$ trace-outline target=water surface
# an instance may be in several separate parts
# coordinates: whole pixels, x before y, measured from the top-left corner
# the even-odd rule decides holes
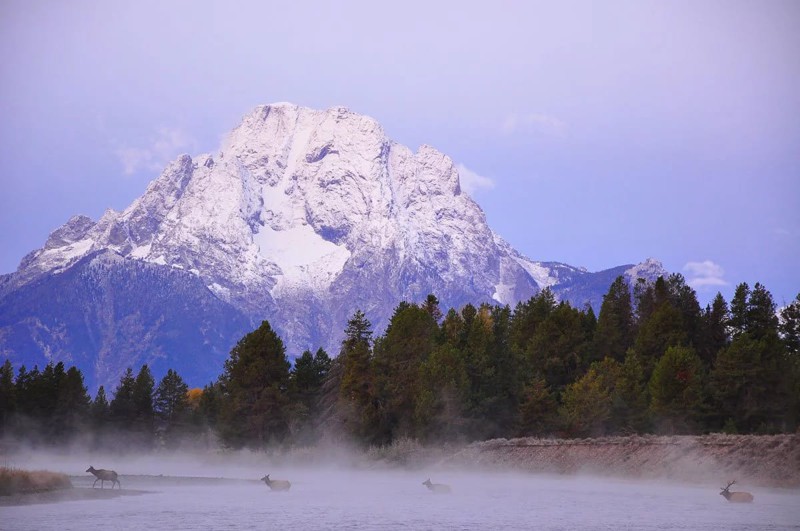
[[[592,529],[603,530],[767,530],[800,529],[800,492],[749,488],[756,498],[754,504],[730,504],[721,497],[717,487],[577,477],[501,474],[486,475],[445,472],[427,473],[323,470],[279,471],[270,477],[292,480],[292,489],[285,493],[273,492],[255,480],[268,471],[255,470],[239,479],[210,480],[144,476],[120,476],[124,490],[147,490],[146,494],[105,499],[1,508],[0,528],[11,530],[49,530],[236,529],[346,529],[358,530],[379,529],[529,529],[552,530]],[[451,484],[454,493],[445,495],[431,493],[421,484],[430,474],[433,481]],[[77,477],[72,480],[76,487],[90,487],[94,478]]]

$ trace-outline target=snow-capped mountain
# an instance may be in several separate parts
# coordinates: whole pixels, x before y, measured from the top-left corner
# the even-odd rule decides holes
[[[434,292],[445,308],[486,301],[512,305],[546,286],[576,304],[591,303],[597,307],[610,282],[619,274],[654,278],[665,271],[655,261],[594,273],[563,264],[529,260],[491,231],[479,206],[460,189],[458,172],[451,158],[426,145],[415,152],[389,139],[375,120],[340,107],[321,111],[284,103],[257,107],[228,135],[217,154],[178,157],[124,212],[108,211],[96,222],[78,215],[51,234],[44,246],[25,257],[16,273],[0,278],[0,351],[13,358],[21,357],[20,337],[47,337],[39,341],[25,341],[27,348],[38,347],[41,359],[74,359],[69,316],[85,313],[86,301],[77,299],[42,322],[40,307],[21,312],[10,305],[22,292],[38,299],[48,297],[46,286],[113,262],[115,271],[159,271],[166,285],[147,287],[169,298],[178,285],[201,291],[205,307],[224,313],[230,322],[206,341],[215,360],[195,360],[209,366],[208,375],[213,378],[237,337],[224,338],[226,331],[239,334],[243,323],[268,319],[284,338],[290,356],[322,345],[335,354],[346,320],[357,309],[363,309],[380,333],[399,300],[419,301]],[[94,337],[85,357],[97,382],[109,383],[126,367],[150,358],[131,350],[130,359],[104,372],[98,360],[110,341]],[[135,306],[117,309],[104,333],[114,338],[114,327],[140,310]],[[162,352],[159,328],[142,323]],[[119,286],[104,285],[103,296],[114,300]],[[196,308],[186,307],[180,321],[193,320]],[[85,329],[101,317],[84,316]],[[176,315],[153,315],[150,319],[167,321]],[[121,283],[130,288],[137,283],[131,276]]]

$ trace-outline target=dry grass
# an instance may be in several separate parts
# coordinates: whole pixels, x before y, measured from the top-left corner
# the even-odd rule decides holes
[[[67,489],[72,487],[70,480],[65,474],[46,471],[32,471],[22,470],[4,466],[0,468],[0,495],[4,496],[8,496],[16,494],[42,492],[63,489]]]
[[[800,487],[800,434],[770,435],[738,435],[712,434],[700,436],[640,436],[569,440],[525,438],[507,440],[499,439],[473,444],[445,460],[445,464],[456,466],[472,466],[567,474],[582,473],[641,478],[665,478],[688,482],[728,481],[736,478],[737,482],[764,486],[796,488]]]

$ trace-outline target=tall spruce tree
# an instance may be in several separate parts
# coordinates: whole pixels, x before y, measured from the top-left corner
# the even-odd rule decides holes
[[[141,368],[134,381],[132,397],[134,408],[134,421],[131,427],[135,435],[131,442],[135,442],[145,447],[149,447],[154,443],[153,438],[155,434],[155,414],[153,400],[155,381],[150,370],[148,365],[144,364]]]
[[[466,396],[469,384],[463,356],[454,343],[445,342],[436,346],[430,356],[422,362],[419,368],[419,395],[416,402],[415,421],[420,428],[420,438],[439,441],[453,441],[462,438],[466,430]]]
[[[698,354],[703,362],[707,369],[711,368],[719,351],[729,343],[728,326],[729,315],[727,303],[721,293],[717,293],[711,305],[707,306],[702,316],[702,339],[699,343],[698,348]]]
[[[337,359],[338,363],[332,367],[333,376],[339,380],[339,396],[341,400],[336,406],[336,416],[341,417],[349,432],[367,441],[375,436],[374,426],[376,413],[373,398],[375,394],[375,385],[372,367],[371,324],[362,311],[357,310],[347,324],[341,350]]]
[[[696,430],[702,414],[704,372],[702,363],[693,350],[687,347],[671,346],[659,360],[654,369],[649,384],[651,399],[651,409],[656,425],[660,432],[672,434],[679,433],[691,433]]]
[[[390,321],[384,336],[376,340],[374,350],[374,362],[378,370],[375,375],[376,388],[381,398],[379,442],[385,442],[403,436],[415,436],[420,433],[414,421],[417,398],[420,392],[418,379],[420,364],[428,358],[434,347],[438,329],[437,323],[429,311],[414,304],[402,302],[397,307]]]
[[[749,308],[750,288],[747,283],[739,283],[735,289],[734,295],[731,301],[730,308],[730,316],[728,324],[734,338],[748,331],[749,325],[748,321],[750,313]]]
[[[64,373],[58,386],[58,396],[54,419],[55,431],[62,437],[74,437],[84,430],[89,422],[89,416],[91,400],[84,382],[84,378],[80,370],[73,366]]]
[[[744,282],[737,287],[731,306],[731,321],[734,334],[732,342],[718,354],[711,377],[712,394],[716,402],[715,407],[726,420],[726,424],[742,432],[770,432],[788,429],[792,416],[792,368],[785,353],[785,345],[780,339],[774,301],[771,294],[758,282],[751,291]]]
[[[780,317],[779,330],[788,354],[795,357],[800,356],[800,294],[798,294],[794,301],[782,309],[780,313]]]
[[[95,430],[105,429],[105,427],[109,419],[110,413],[110,407],[106,395],[104,387],[101,385],[98,389],[94,400],[91,405],[90,413],[93,426]]]
[[[610,416],[612,403],[610,394],[597,370],[597,366],[593,364],[587,372],[580,378],[566,387],[559,411],[560,421],[567,435],[573,437],[600,436],[606,434],[606,424]]]
[[[635,336],[633,313],[630,290],[623,276],[618,276],[611,285],[608,292],[604,297],[595,333],[593,348],[595,359],[601,359],[607,356],[622,361]]]
[[[525,386],[519,410],[519,423],[517,427],[517,434],[521,436],[547,436],[552,434],[556,431],[558,426],[557,403],[555,397],[548,387],[545,379],[540,376],[536,376]]]
[[[155,391],[153,405],[154,410],[158,418],[163,424],[166,431],[171,432],[179,431],[181,427],[187,423],[189,413],[188,386],[180,375],[172,369],[168,369]]]
[[[134,421],[136,414],[136,405],[134,399],[134,393],[135,379],[131,368],[129,367],[120,379],[109,407],[109,412],[111,420],[120,428],[127,427]]]
[[[249,446],[259,448],[272,443],[282,442],[288,433],[289,423],[288,397],[290,364],[285,353],[285,346],[267,321],[263,321],[260,327],[242,338],[233,349],[224,366],[224,372],[220,380],[223,391],[218,422],[220,433],[226,443],[234,447]]]
[[[10,431],[12,420],[16,410],[16,395],[14,381],[14,373],[11,361],[7,359],[0,369],[0,437],[7,434]]]
[[[584,325],[585,316],[578,310],[573,308],[566,302],[561,302],[538,327],[531,338],[525,351],[526,360],[533,373],[543,377],[549,390],[559,396],[566,386],[576,380],[588,367],[585,363],[590,357],[592,335]]]
[[[316,426],[323,386],[331,369],[332,361],[323,349],[319,348],[314,356],[308,350],[295,360],[294,366],[290,374],[292,399],[291,428],[293,440],[302,444],[313,444],[318,438]]]

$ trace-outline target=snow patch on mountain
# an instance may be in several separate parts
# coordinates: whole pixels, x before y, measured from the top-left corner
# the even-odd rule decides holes
[[[288,286],[298,286],[304,283],[312,286],[318,291],[327,288],[330,284],[343,269],[351,254],[346,247],[325,240],[308,225],[299,225],[295,227],[279,231],[266,226],[254,235],[254,241],[258,246],[262,256],[280,268],[280,276],[272,292],[273,296],[279,295]]]

